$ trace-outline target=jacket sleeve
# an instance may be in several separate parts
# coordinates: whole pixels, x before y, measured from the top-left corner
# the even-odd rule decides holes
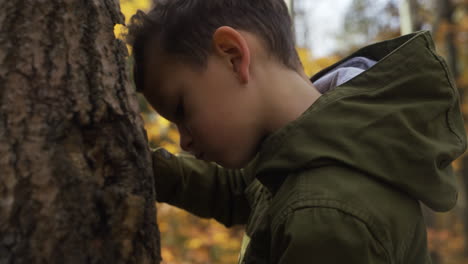
[[[305,208],[294,211],[286,216],[273,234],[272,243],[273,248],[272,252],[277,252],[278,256],[272,256],[281,264],[312,263],[329,264],[339,263],[356,264],[380,264],[389,263],[386,258],[387,254],[369,231],[365,224],[355,217],[332,208]]]
[[[223,224],[227,227],[238,224],[246,224],[250,209],[244,193],[246,186],[243,170],[232,170],[224,168],[214,163],[199,160],[190,155],[182,154],[177,156],[170,153],[166,150],[162,148],[158,148],[152,151],[153,165],[155,180],[156,200],[159,202],[164,202],[186,210],[201,217],[210,218],[214,218]]]

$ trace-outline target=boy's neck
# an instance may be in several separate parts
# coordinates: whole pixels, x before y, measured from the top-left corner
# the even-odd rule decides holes
[[[266,134],[270,134],[281,128],[287,124],[295,120],[305,112],[321,95],[321,94],[313,85],[303,71],[298,72],[281,67],[272,67],[269,71],[263,80],[264,80],[263,101],[264,110],[265,130]]]

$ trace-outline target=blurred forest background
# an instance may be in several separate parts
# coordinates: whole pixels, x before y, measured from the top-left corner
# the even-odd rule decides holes
[[[381,40],[400,36],[402,27],[408,30],[431,30],[439,52],[447,61],[456,79],[463,102],[462,108],[467,121],[468,113],[468,70],[468,0],[336,0],[332,1],[322,0],[286,0],[289,6],[295,23],[295,30],[298,44],[297,48],[306,71],[310,76],[362,46]],[[161,231],[162,255],[166,264],[198,263],[236,263],[243,232],[242,227],[227,229],[213,220],[200,219],[181,210],[165,204],[158,204],[158,223]],[[449,213],[434,213],[427,209],[423,210],[427,219],[429,246],[435,264],[468,264],[468,196],[464,190],[468,190],[468,156],[464,155],[453,164],[458,173],[460,194],[457,207]],[[178,133],[175,127],[161,117],[150,107],[142,96],[138,94],[150,146],[154,148],[161,146],[174,153],[180,152]],[[152,0],[120,0],[121,8],[127,20],[139,9],[148,11]],[[120,25],[115,31],[118,37],[126,29]],[[408,29],[408,21],[414,26]]]

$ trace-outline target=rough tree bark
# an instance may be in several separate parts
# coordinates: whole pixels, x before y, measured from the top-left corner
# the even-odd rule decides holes
[[[151,157],[133,88],[129,86],[125,68],[126,47],[122,42],[114,38],[113,26],[124,21],[117,0],[0,0],[0,264],[79,263],[160,263],[159,232],[156,223]]]

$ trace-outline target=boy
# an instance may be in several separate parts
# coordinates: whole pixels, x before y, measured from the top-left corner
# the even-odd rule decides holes
[[[246,224],[246,232],[240,256],[241,263],[357,263],[431,263],[427,247],[425,225],[419,201],[437,211],[447,211],[455,205],[457,194],[451,163],[466,150],[465,130],[459,108],[459,96],[443,60],[435,52],[429,32],[420,32],[368,46],[308,79],[304,73],[296,53],[291,21],[283,0],[170,0],[158,2],[146,16],[142,11],[132,18],[129,35],[135,61],[134,76],[136,85],[160,115],[177,124],[181,137],[181,147],[195,156],[174,156],[163,149],[154,150],[153,160],[156,182],[157,200],[177,206],[202,217],[212,217],[227,226]]]

